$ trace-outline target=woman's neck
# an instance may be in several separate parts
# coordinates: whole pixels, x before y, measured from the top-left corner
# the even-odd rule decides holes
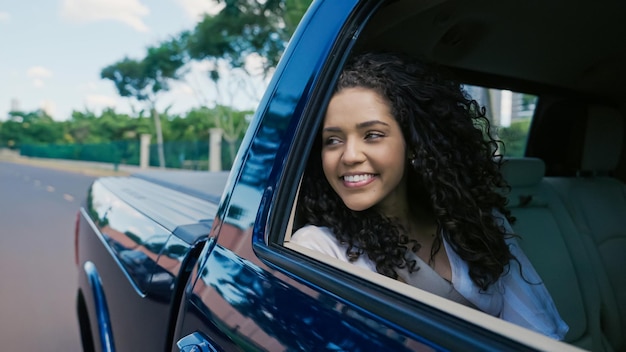
[[[424,206],[416,206],[412,207],[407,207],[389,217],[395,219],[407,232],[407,236],[411,239],[418,241],[418,243],[430,243],[436,234],[437,227],[435,218],[431,210]]]

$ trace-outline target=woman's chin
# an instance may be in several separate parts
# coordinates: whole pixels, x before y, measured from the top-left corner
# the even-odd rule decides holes
[[[345,202],[344,200],[344,203],[350,210],[358,212],[366,210],[372,207],[374,205],[368,202]]]

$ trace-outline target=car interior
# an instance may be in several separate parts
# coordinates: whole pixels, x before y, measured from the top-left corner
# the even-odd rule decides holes
[[[521,238],[520,243],[550,292],[562,317],[570,327],[565,342],[584,349],[596,351],[626,351],[626,243],[626,156],[624,152],[626,80],[626,2],[614,0],[584,1],[578,0],[530,1],[401,0],[391,1],[379,8],[360,34],[354,50],[389,50],[402,52],[445,66],[464,84],[529,94],[537,97],[526,139],[525,149],[518,155],[506,155],[502,171],[511,188],[507,195],[509,208],[517,219],[513,228]],[[295,204],[291,219],[297,219]],[[295,220],[293,231],[302,225]]]

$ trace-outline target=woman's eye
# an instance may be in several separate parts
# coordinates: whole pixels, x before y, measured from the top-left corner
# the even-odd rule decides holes
[[[385,136],[382,133],[378,132],[368,132],[367,134],[366,132],[365,139],[367,140],[371,140],[381,138]]]
[[[324,145],[334,145],[340,143],[340,140],[338,138],[334,137],[329,137],[324,140]]]

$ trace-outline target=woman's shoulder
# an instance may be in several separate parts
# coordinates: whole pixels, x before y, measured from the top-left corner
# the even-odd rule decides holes
[[[321,227],[313,225],[306,225],[294,232],[291,237],[290,242],[302,245],[304,242],[322,240],[326,241],[337,242],[334,236],[329,228],[325,227]]]
[[[368,269],[372,271],[376,271],[375,266],[365,255],[361,255],[356,261],[350,261],[346,253],[347,245],[340,243],[330,229],[326,227],[320,227],[312,225],[306,225],[295,232],[291,237],[290,242],[309,249],[314,250],[346,262],[350,262],[354,264]]]
[[[345,247],[343,250],[341,245],[337,240],[329,228],[310,225],[306,225],[295,232],[291,237],[290,242],[311,249],[327,254],[333,255],[335,257],[339,257],[335,254],[339,252],[341,253],[345,252]]]

